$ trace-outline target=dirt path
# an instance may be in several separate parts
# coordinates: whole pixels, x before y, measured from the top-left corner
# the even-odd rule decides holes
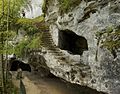
[[[72,94],[70,93],[66,93],[69,92],[63,89],[65,89],[65,85],[62,83],[61,82],[59,79],[55,78],[42,78],[37,75],[33,74],[26,73],[24,79],[23,80],[24,86],[25,84],[27,94]]]
[[[40,74],[35,75],[34,73],[25,73],[23,74],[24,78],[22,80],[24,84],[26,89],[26,93],[29,94],[103,94],[96,91],[86,87],[82,87],[78,85],[71,84],[61,80],[58,78],[52,77],[54,78],[47,77],[49,78],[43,78],[38,75]],[[16,86],[19,87],[19,80],[16,80],[15,77],[13,81]]]
[[[33,82],[29,79],[26,77],[23,79],[24,86],[25,84],[26,92],[28,94],[41,94],[41,88],[40,90],[38,86],[33,83],[35,82]]]
[[[63,88],[63,84],[60,83],[58,79],[54,78],[42,78],[38,75],[36,75],[32,73],[25,73],[23,74],[24,78],[22,80],[24,84],[26,89],[26,93],[29,94],[69,94],[71,93],[67,93],[60,88]],[[14,75],[13,81],[16,86],[19,87],[20,81],[16,79],[16,76]]]

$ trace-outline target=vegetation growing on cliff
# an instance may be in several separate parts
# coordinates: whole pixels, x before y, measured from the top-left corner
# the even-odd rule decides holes
[[[60,8],[59,6],[59,11],[61,15],[68,12],[74,8],[81,3],[81,0],[58,0],[59,4]],[[49,0],[44,0],[43,6],[42,7],[43,13],[47,14],[46,13],[47,9],[47,5],[48,7],[50,3],[51,5],[52,0],[47,1]]]
[[[117,55],[116,54],[116,50],[118,50],[120,46],[120,28],[119,27],[117,28],[113,27],[109,27],[103,32],[97,32],[97,34],[96,35],[99,40],[100,42],[101,40],[102,47],[106,47],[109,51],[110,50],[114,57],[114,59]]]
[[[23,18],[21,18],[16,21],[16,26],[17,24],[18,28],[21,28],[25,30],[24,32],[26,32],[25,36],[26,36],[23,40],[18,43],[15,48],[15,53],[19,56],[21,57],[22,56],[26,54],[26,50],[27,51],[34,48],[35,49],[37,49],[41,47],[41,42],[42,32],[48,30],[49,28],[49,27],[45,22],[44,15],[42,15],[38,17],[33,19]]]
[[[32,34],[34,32],[40,31],[44,31],[49,29],[49,27],[45,22],[45,20],[44,15],[42,15],[33,19],[25,18],[19,18],[16,22],[16,26],[17,24],[18,28],[22,28],[26,31],[28,32],[26,33],[31,33]]]
[[[80,4],[81,0],[58,0],[60,5],[60,6],[59,10],[61,14],[69,12],[70,10],[74,8],[78,5]]]
[[[42,33],[41,32],[33,34],[33,36],[29,37],[31,36],[26,35],[25,38],[24,38],[17,44],[16,45],[14,49],[14,53],[19,57],[23,57],[25,55],[29,52],[29,50],[33,49],[37,49],[41,48],[41,43]]]

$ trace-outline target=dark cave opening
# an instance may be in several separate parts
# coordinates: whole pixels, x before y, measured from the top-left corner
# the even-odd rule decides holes
[[[58,45],[60,49],[65,50],[66,50],[70,53],[76,55],[81,55],[84,53],[82,52],[88,50],[88,44],[86,39],[82,36],[77,35],[77,34],[70,30],[66,29],[67,30],[60,30],[59,33],[58,37],[59,35],[58,41]]]
[[[15,59],[16,60],[11,60],[9,61],[10,65],[9,64],[10,70],[11,71],[17,71],[20,67],[22,70],[23,71],[27,71],[31,72],[31,68],[29,64],[25,64],[25,63],[19,60]]]

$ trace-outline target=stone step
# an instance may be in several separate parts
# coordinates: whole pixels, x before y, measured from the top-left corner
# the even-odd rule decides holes
[[[55,44],[48,42],[50,43],[41,43],[41,45],[49,46],[53,46]]]
[[[50,42],[44,43],[46,42],[42,43],[42,44],[47,46],[52,45],[54,45],[54,43]]]
[[[48,32],[44,32],[43,35],[42,39],[42,43],[41,43],[45,48],[46,46],[46,48],[48,51],[50,53],[55,56],[53,57],[58,60],[58,62],[64,63],[62,62],[67,63],[68,63],[68,60],[67,62],[66,57],[64,53],[63,54],[59,48],[56,48],[56,46],[53,41],[51,34]]]
[[[81,70],[89,70],[91,68],[88,66],[83,66],[85,67],[80,67]]]
[[[51,35],[45,34],[43,35],[41,36],[43,37],[53,37]]]
[[[41,42],[45,43],[55,43],[53,41],[49,40],[45,40]]]
[[[53,41],[53,39],[40,39],[43,41]]]
[[[61,64],[66,64],[64,63],[69,64],[69,63],[66,59],[64,60],[58,59],[57,61]]]
[[[40,39],[52,39],[52,37],[48,36],[49,37],[45,36]]]
[[[44,38],[52,38],[52,36],[51,35],[47,36],[49,35],[46,36],[45,34],[44,36],[41,37]]]
[[[48,45],[50,46],[46,45],[41,45],[44,47],[48,50],[51,48],[49,47],[55,47],[55,45]]]
[[[82,72],[87,74],[91,74],[91,70],[87,70],[85,71],[81,70]]]
[[[60,50],[56,49],[54,49],[48,48],[49,53],[62,53]]]
[[[61,49],[49,48],[48,49],[48,50],[54,53],[63,53],[59,50]]]
[[[43,42],[45,43],[41,43],[41,45],[43,45],[50,46],[55,44],[49,42],[47,43]]]
[[[64,55],[56,55],[53,57],[67,57]],[[57,53],[56,52],[56,54],[57,54]]]
[[[66,54],[61,53],[57,53],[51,52],[52,55],[61,56]]]
[[[42,40],[41,44],[52,45],[55,43],[51,41],[50,43],[50,41],[48,42],[49,41],[43,42]]]
[[[43,42],[53,42],[53,40],[49,39],[42,39]]]
[[[54,48],[50,48],[48,49],[55,50],[61,50],[55,46]]]
[[[67,59],[63,56],[56,56],[53,58],[58,59],[65,60]]]
[[[50,32],[45,32],[42,34],[50,34]]]
[[[53,41],[53,39],[45,38],[40,39],[43,41]]]
[[[41,46],[45,47],[48,51],[50,47],[56,47],[53,45],[48,45],[50,46],[43,44]]]
[[[51,36],[51,34],[49,33],[44,33],[43,36]]]
[[[49,35],[44,35],[42,36],[43,38],[50,37],[51,38],[53,36]]]
[[[49,51],[49,53],[53,54],[51,55],[59,56],[63,56],[64,54],[60,52],[57,51],[53,52]]]
[[[42,34],[44,35],[42,36],[51,36],[50,32],[46,32]]]
[[[51,48],[51,45],[48,49],[48,50],[55,51],[60,51],[60,49],[56,49],[55,47],[57,46],[55,46]]]

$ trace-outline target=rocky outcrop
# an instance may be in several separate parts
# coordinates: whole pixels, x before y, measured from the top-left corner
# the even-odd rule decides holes
[[[21,9],[24,10],[25,14],[25,18],[31,18],[32,19],[41,15],[42,13],[41,7],[43,2],[43,0],[28,0],[27,3],[27,5]],[[21,16],[23,16],[22,13]]]
[[[51,73],[66,80],[70,82],[75,83],[93,88],[99,91],[105,92],[111,94],[119,94],[120,90],[120,69],[119,71],[120,66],[119,62],[120,62],[120,44],[119,40],[120,36],[120,11],[119,13],[120,7],[119,0],[114,0],[114,2],[111,0],[91,0],[81,1],[76,7],[72,8],[66,12],[62,13],[62,15],[61,16],[60,10],[61,6],[60,5],[60,0],[51,0],[47,2],[46,20],[50,25],[50,32],[51,34],[49,36],[49,32],[44,32],[45,34],[43,40],[43,48],[42,50],[43,54],[42,54],[46,60],[47,65],[50,69]],[[58,44],[59,40],[59,32],[63,31],[67,31],[65,30],[69,30],[73,32],[79,36],[84,37],[87,41],[88,46],[88,50],[83,51],[83,54],[79,55],[74,55],[65,50],[60,49]],[[111,47],[110,45],[106,45],[108,39],[112,39],[117,40],[117,45]],[[112,28],[112,30],[108,30],[108,28]],[[110,31],[109,33],[106,31]],[[116,36],[111,36],[114,35]]]

